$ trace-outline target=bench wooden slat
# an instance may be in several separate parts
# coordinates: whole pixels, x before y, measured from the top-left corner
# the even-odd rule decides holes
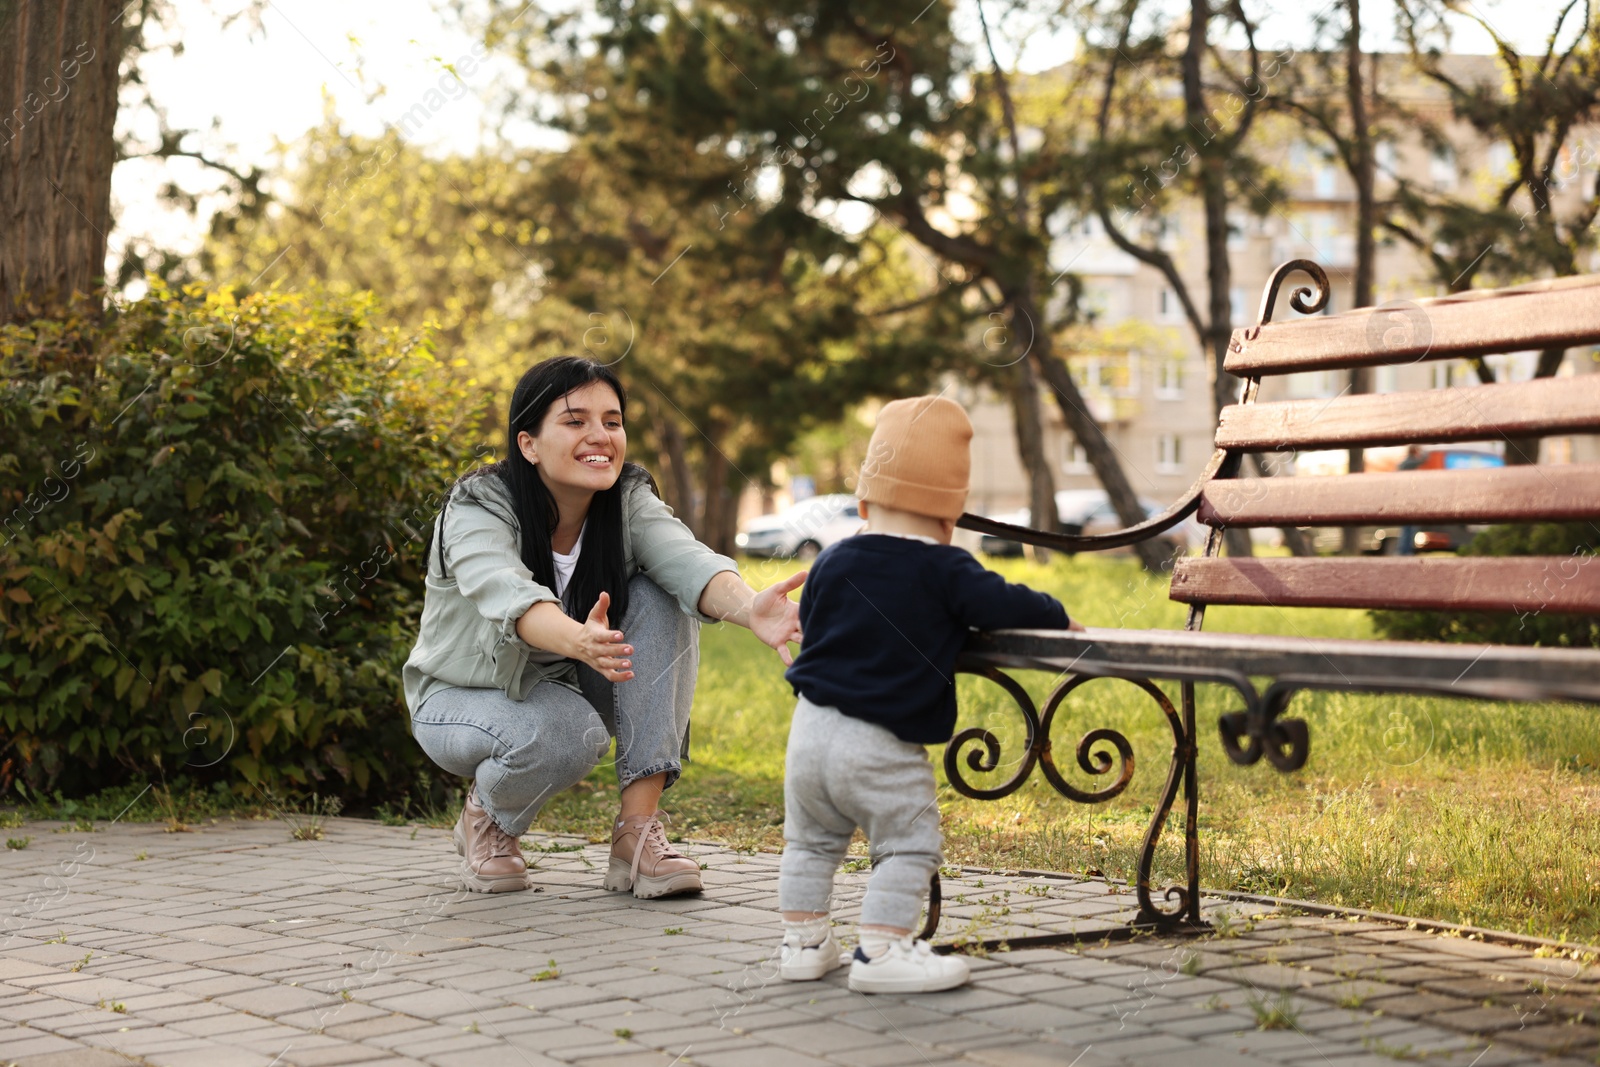
[[[1412,302],[1410,306],[1367,309],[1235,329],[1225,360],[1225,370],[1240,376],[1398,364],[1517,351],[1600,343],[1600,277],[1583,275],[1499,290],[1486,290]]]
[[[1232,405],[1222,409],[1216,440],[1219,448],[1257,451],[1495,439],[1510,437],[1600,431],[1600,373],[1579,376],[1441,390]]]
[[[1600,614],[1600,565],[1593,556],[1574,556],[1497,558],[1443,557],[1307,559],[1191,558],[1177,561],[1170,590],[1171,599],[1188,603],[1406,609],[1425,609]]]
[[[1214,480],[1203,486],[1198,519],[1213,526],[1258,526],[1413,522],[1513,522],[1600,519],[1600,464],[1487,468],[1442,471],[1424,470],[1339,476]]]

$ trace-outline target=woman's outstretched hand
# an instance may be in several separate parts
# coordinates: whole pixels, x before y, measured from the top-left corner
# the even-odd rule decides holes
[[[786,666],[793,664],[793,657],[788,647],[789,642],[801,642],[802,636],[799,620],[799,605],[788,598],[788,593],[802,585],[808,576],[808,571],[802,571],[756,594],[750,604],[748,626],[763,642],[777,650]]]
[[[609,682],[622,682],[632,679],[634,675],[631,666],[632,647],[624,643],[624,632],[610,628],[608,621],[609,593],[602,591],[585,620],[577,637],[575,657],[592,668]]]

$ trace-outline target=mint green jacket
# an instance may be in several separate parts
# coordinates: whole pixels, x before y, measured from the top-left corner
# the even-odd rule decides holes
[[[516,634],[516,623],[536,602],[561,602],[554,591],[536,581],[520,559],[520,536],[509,495],[497,473],[472,477],[454,487],[446,505],[442,534],[447,577],[439,570],[439,551],[429,550],[424,607],[417,641],[403,669],[405,700],[412,713],[437,690],[453,687],[495,688],[520,701],[540,681],[549,680],[577,690],[576,661],[528,645]],[[696,607],[706,585],[718,572],[738,570],[734,561],[703,546],[641,477],[626,480],[623,497],[625,570],[629,579],[642,572],[676,600],[687,615],[702,621],[714,622]]]

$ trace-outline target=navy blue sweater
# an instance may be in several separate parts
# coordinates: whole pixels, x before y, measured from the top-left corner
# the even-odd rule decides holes
[[[957,719],[953,666],[972,629],[1065,628],[1070,620],[1061,604],[1050,596],[1004,580],[978,563],[969,552],[951,546],[867,533],[839,541],[817,557],[802,591],[799,612],[804,639],[801,651],[785,676],[796,692],[817,705],[836,707],[842,713],[883,726],[903,740],[924,745],[949,741]]]

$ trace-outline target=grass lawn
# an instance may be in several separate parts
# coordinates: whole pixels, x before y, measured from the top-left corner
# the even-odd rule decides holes
[[[1217,714],[1237,709],[1237,698],[1216,686],[1203,686],[1199,697],[1202,881],[1205,886],[1282,895],[1595,943],[1600,941],[1600,723],[1593,708],[1567,705],[1512,705],[1408,696],[1305,693],[1295,697],[1289,713],[1311,723],[1311,758],[1303,771],[1284,776],[1264,761],[1245,769],[1228,762],[1215,729]],[[1108,726],[1123,731],[1134,745],[1137,773],[1124,795],[1104,805],[1080,805],[1056,794],[1036,768],[1028,784],[1003,800],[984,802],[961,797],[944,783],[941,748],[932,750],[939,772],[949,860],[985,866],[1039,868],[1133,877],[1140,842],[1168,763],[1172,737],[1158,706],[1130,684],[1107,679],[1087,683],[1057,717],[1053,740],[1058,766],[1082,789],[1105,785],[1078,769],[1072,753],[1085,730]],[[679,833],[754,848],[781,848],[783,758],[793,699],[776,655],[739,627],[705,627],[693,729],[693,762],[665,800]],[[1182,628],[1183,608],[1167,599],[1165,581],[1147,576],[1130,559],[1056,557],[1048,565],[988,559],[1006,578],[1049,591],[1089,626]],[[1361,611],[1214,607],[1207,614],[1207,629],[1333,637],[1374,637],[1367,615]],[[614,772],[606,767],[544,809],[535,829],[600,834],[614,803]],[[1008,697],[989,681],[963,674],[958,681],[963,727],[981,724],[994,731],[1014,769],[1023,729]],[[1170,825],[1158,856],[1156,885],[1181,879],[1181,816]],[[759,587],[793,572],[798,565],[748,561],[745,576]],[[1041,704],[1053,677],[1028,671],[1018,676]],[[996,784],[1009,773],[1005,764],[991,776],[967,775],[977,784]],[[1177,705],[1177,684],[1163,686]]]
[[[1600,717],[1593,708],[1568,705],[1514,705],[1396,695],[1299,693],[1288,712],[1311,724],[1311,760],[1299,773],[1281,775],[1265,761],[1244,769],[1226,760],[1214,725],[1219,714],[1238,709],[1238,697],[1213,685],[1199,689],[1202,885],[1294,897],[1600,944]],[[1053,744],[1058,766],[1074,784],[1089,791],[1107,784],[1079,770],[1073,753],[1082,734],[1100,726],[1121,730],[1133,744],[1137,770],[1129,789],[1110,803],[1082,806],[1055,793],[1037,768],[1025,786],[1003,800],[984,802],[961,797],[943,781],[942,748],[931,749],[940,779],[948,861],[984,867],[1049,869],[1133,878],[1140,843],[1168,764],[1172,740],[1164,717],[1149,697],[1128,683],[1103,678],[1085,684],[1058,715]],[[754,849],[781,849],[783,755],[794,701],[778,657],[744,629],[720,624],[703,628],[691,763],[664,801],[676,834]],[[1049,565],[988,559],[1005,577],[1057,595],[1086,625],[1180,629],[1184,607],[1167,600],[1166,580],[1148,576],[1130,559],[1056,556]],[[88,799],[40,799],[20,812],[0,812],[0,827],[19,826],[23,815],[71,820],[164,819],[176,826],[214,816],[276,817],[282,812],[220,789],[186,791],[118,786]],[[1207,614],[1208,629],[1334,637],[1374,637],[1367,614],[1361,611],[1214,607]],[[1015,771],[1023,730],[1011,699],[985,678],[959,676],[960,728],[983,725],[1002,741],[1002,766],[990,775],[968,774],[973,784],[993,786]],[[606,764],[546,806],[533,829],[605,837],[615,806],[615,771]],[[1157,850],[1156,887],[1182,878],[1181,807]],[[797,564],[746,560],[745,577],[759,589],[795,572]],[[422,811],[378,810],[384,821],[450,825],[457,808]],[[1026,671],[1017,677],[1041,704],[1054,676]],[[1176,705],[1178,686],[1163,686]]]

